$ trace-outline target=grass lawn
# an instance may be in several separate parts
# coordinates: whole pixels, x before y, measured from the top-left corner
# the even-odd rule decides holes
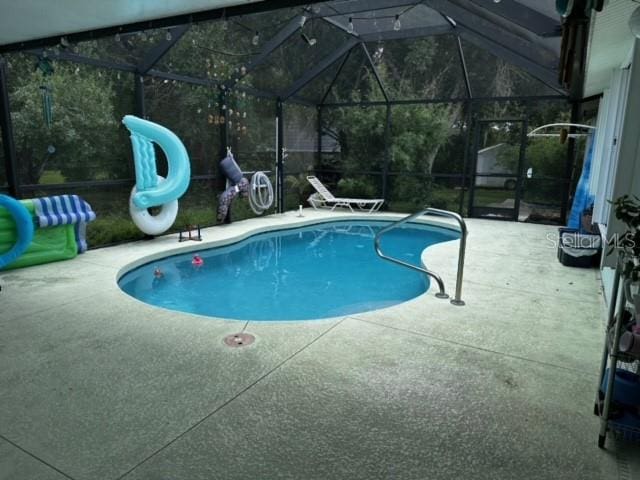
[[[60,170],[45,170],[42,174],[39,181],[40,184],[61,184],[65,182],[65,177],[61,174]]]
[[[515,199],[516,192],[514,190],[479,188],[475,190],[474,197],[474,204],[478,206],[482,205],[485,206],[489,204],[496,203],[501,203],[508,199]]]

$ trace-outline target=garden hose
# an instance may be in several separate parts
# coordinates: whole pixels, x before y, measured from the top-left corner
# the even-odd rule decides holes
[[[252,175],[250,184],[249,195],[249,203],[251,208],[255,214],[260,215],[270,208],[273,204],[274,198],[273,186],[267,175],[263,172],[259,171]]]

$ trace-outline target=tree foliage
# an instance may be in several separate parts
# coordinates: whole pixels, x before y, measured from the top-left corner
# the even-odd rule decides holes
[[[52,75],[45,77],[37,70],[26,70],[25,65],[17,66],[24,72],[10,93],[16,151],[22,179],[27,183],[38,184],[44,169],[58,169],[68,181],[116,178],[130,167],[122,142],[126,139],[119,130],[119,119],[116,114],[116,94],[111,79],[101,72],[94,69],[79,69],[68,64],[55,63]],[[43,100],[41,87],[46,85],[51,89],[53,123],[47,127],[43,117]],[[33,57],[21,56],[13,61],[31,66],[35,63]]]
[[[455,132],[451,124],[452,107],[441,105],[439,106],[420,106],[400,107],[392,109],[392,129],[393,133],[392,162],[394,170],[430,174],[435,157],[438,152],[449,136]]]

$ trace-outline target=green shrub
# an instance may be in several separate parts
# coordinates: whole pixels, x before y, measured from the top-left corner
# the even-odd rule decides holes
[[[361,198],[374,198],[376,195],[376,189],[370,180],[349,178],[343,178],[339,180],[337,187],[337,194],[342,197]]]
[[[124,217],[116,214],[101,216],[87,226],[87,241],[90,248],[93,248],[121,243],[127,241],[134,241],[144,238],[144,234],[136,227],[129,216]]]

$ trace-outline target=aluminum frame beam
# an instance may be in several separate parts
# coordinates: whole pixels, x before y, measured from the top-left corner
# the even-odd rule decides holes
[[[181,82],[190,84],[203,86],[208,87],[219,87],[221,83],[208,79],[192,77],[186,75],[178,74],[151,69],[145,74],[148,76],[169,80],[173,80]]]
[[[356,32],[357,31],[351,32],[348,31],[348,27],[346,27],[331,17],[320,17],[321,20],[338,29],[342,31],[343,31],[349,35],[358,38],[361,36]]]
[[[12,123],[10,111],[10,104],[8,88],[6,60],[0,55],[0,127],[3,143],[5,170],[9,193],[13,198],[19,198],[20,192],[18,174],[17,156],[15,147]]]
[[[339,48],[323,59],[292,84],[287,91],[283,93],[280,97],[283,102],[287,100],[294,95],[310,82],[323,72],[339,59],[340,57],[348,52],[360,42],[356,38],[351,38]]]
[[[277,194],[276,203],[276,208],[278,213],[284,213],[284,200],[285,196],[284,187],[284,161],[285,157],[284,136],[284,112],[282,99],[278,98],[276,101],[276,119],[277,123],[276,140],[276,160],[277,164],[276,187]]]
[[[408,29],[404,29],[397,31],[392,30],[388,31],[363,34],[358,37],[363,41],[368,42],[391,40],[404,39],[449,34],[454,32],[454,28],[448,24],[446,25],[440,25]]]
[[[137,67],[134,65],[96,59],[76,54],[66,51],[55,53],[48,51],[48,58],[102,68],[137,74]],[[168,72],[166,72],[152,68],[144,73],[145,76],[170,80],[208,87],[219,87],[221,83],[213,80]],[[247,92],[246,93],[256,97],[274,99],[278,96],[275,92],[266,92],[250,87],[243,86],[241,87],[235,87],[235,90]],[[43,49],[31,50],[23,52],[35,56],[42,56]],[[304,101],[303,99],[293,99],[292,102],[310,106],[314,105],[313,103]]]
[[[315,17],[329,17],[344,16],[376,10],[381,10],[385,9],[407,7],[422,3],[418,0],[353,0],[341,2],[338,8],[326,5],[326,2],[319,5],[319,12],[315,14]]]
[[[497,3],[493,1],[480,0],[471,0],[471,2],[523,28],[532,32],[541,37],[548,37],[561,36],[561,26],[558,20],[547,16],[542,13],[513,0],[502,0]]]
[[[458,24],[457,28],[461,37],[473,44],[487,50],[494,55],[510,63],[523,69],[552,89],[564,95],[565,93],[558,82],[558,72],[544,67],[532,60],[525,57],[490,38],[481,35]]]
[[[148,51],[142,60],[138,63],[138,72],[144,75],[156,65],[182,37],[186,34],[190,27],[190,25],[183,25],[174,27],[169,30],[171,34],[171,40],[164,39]]]
[[[478,15],[467,9],[462,7],[450,0],[423,0],[425,5],[456,21],[456,28],[463,28],[480,36],[491,39],[505,48],[508,48],[520,56],[548,69],[550,65],[556,65],[558,61],[558,54],[543,44],[533,42],[501,27],[489,20]]]
[[[134,109],[135,115],[141,118],[146,118],[145,92],[144,91],[144,76],[137,74],[134,77]]]
[[[465,84],[466,91],[469,98],[473,98],[471,85],[467,68],[464,53],[461,42],[460,37],[456,34],[456,43],[460,62]]]
[[[222,87],[223,85],[213,80],[197,78],[184,75],[160,71],[153,69],[147,72],[147,76],[169,80],[207,87],[216,88]],[[242,86],[240,87],[234,87],[236,91],[244,92],[254,97],[268,99],[275,99],[279,96],[275,93],[262,91],[251,87]],[[292,97],[289,102],[307,106],[315,106],[315,104],[300,98]]]
[[[449,103],[460,103],[469,102],[476,103],[510,101],[514,102],[533,101],[570,101],[566,93],[562,95],[523,96],[503,97],[504,96],[488,97],[475,97],[470,99],[465,97],[442,98],[422,99],[392,100],[388,102],[378,101],[341,102],[321,104],[323,108],[338,108],[360,106],[385,106],[387,103],[391,105],[411,105],[426,104]]]
[[[377,83],[384,97],[386,102],[388,103],[390,99],[387,93],[386,89],[377,69],[369,52],[368,49],[364,43],[360,43],[361,46],[365,54],[368,63],[373,73]]]
[[[239,80],[253,71],[259,66],[266,62],[272,52],[280,46],[301,29],[308,16],[306,15],[301,15],[294,18],[274,36],[265,43],[261,51],[248,62],[246,66],[246,72],[235,79],[227,81],[225,84],[228,88],[232,88]]]
[[[328,87],[320,100],[319,105],[322,106],[330,93],[336,81],[339,77],[352,52],[351,48],[344,57],[337,71]]]
[[[132,73],[136,73],[137,69],[136,65],[129,64],[97,59],[80,55],[67,51],[54,52],[47,50],[47,58],[92,66],[96,67]],[[40,49],[36,50],[28,50],[23,53],[39,57],[43,56],[44,49]]]

